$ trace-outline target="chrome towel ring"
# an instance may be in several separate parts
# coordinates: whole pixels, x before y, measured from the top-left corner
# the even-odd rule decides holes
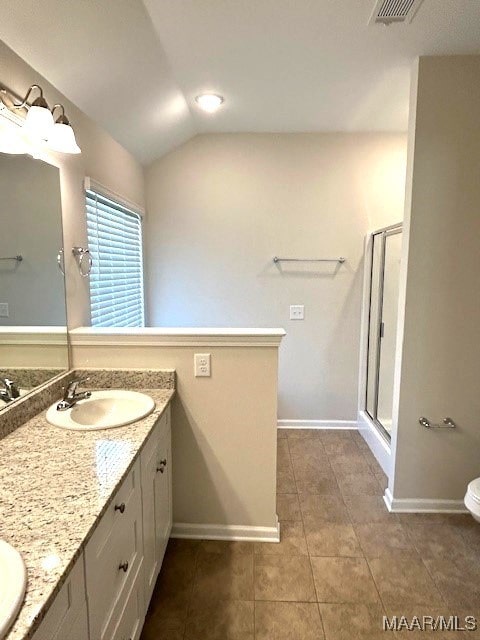
[[[89,250],[79,246],[72,247],[72,253],[77,261],[79,270],[81,277],[88,277],[92,271],[93,261]],[[85,259],[86,258],[87,262],[85,265]]]

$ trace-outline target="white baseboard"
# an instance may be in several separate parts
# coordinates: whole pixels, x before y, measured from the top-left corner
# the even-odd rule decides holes
[[[465,506],[463,500],[424,499],[394,499],[391,491],[387,487],[384,497],[384,501],[389,511],[395,513],[469,513]]]
[[[385,474],[390,478],[391,456],[391,450],[390,446],[385,439],[380,434],[378,430],[369,417],[364,411],[360,411],[358,415],[358,429],[368,446],[380,465]]]
[[[174,523],[171,534],[171,538],[216,540],[237,541],[270,542],[280,542],[280,525],[277,518],[277,524],[273,527],[261,527],[237,525],[194,524],[188,523]]]
[[[289,429],[330,429],[334,430],[343,429],[357,429],[357,421],[339,420],[286,420],[282,419],[277,421],[277,427],[280,429],[288,428]]]

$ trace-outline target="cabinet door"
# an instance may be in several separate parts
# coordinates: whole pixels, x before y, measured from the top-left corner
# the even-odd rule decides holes
[[[82,604],[81,608],[73,622],[64,622],[64,623],[56,634],[53,640],[89,640],[87,607],[86,600]]]
[[[141,634],[144,621],[144,576],[143,567],[140,567],[135,580],[132,585],[128,593],[125,604],[113,635],[109,637],[113,640],[138,640]]]
[[[66,581],[59,591],[36,632],[31,640],[89,640],[85,589],[84,563],[82,554],[73,567]]]
[[[161,564],[170,535],[172,523],[171,472],[172,474],[171,457],[171,435],[169,413],[167,413],[165,423],[161,430],[159,442],[159,457],[156,476],[155,499],[156,505],[155,509],[158,514],[157,527],[157,556]]]
[[[160,568],[160,560],[157,553],[157,531],[159,527],[157,508],[155,497],[157,489],[157,468],[159,457],[159,424],[157,424],[147,442],[141,456],[142,476],[142,499],[143,521],[143,535],[145,571],[145,598],[147,607],[150,600]]]
[[[90,634],[91,640],[111,640],[113,631],[117,624],[128,593],[140,567],[143,567],[143,548],[140,465],[137,460],[97,525],[85,549],[85,557],[86,579]]]

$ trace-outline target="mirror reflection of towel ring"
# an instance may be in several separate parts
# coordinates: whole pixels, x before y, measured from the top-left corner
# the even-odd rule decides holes
[[[89,250],[82,247],[77,246],[72,248],[72,252],[77,261],[79,270],[81,277],[88,277],[92,271],[93,261]],[[88,263],[85,266],[85,257]]]
[[[64,259],[64,249],[60,248],[58,252],[56,260],[57,260],[57,265],[59,269],[63,276],[65,276]]]

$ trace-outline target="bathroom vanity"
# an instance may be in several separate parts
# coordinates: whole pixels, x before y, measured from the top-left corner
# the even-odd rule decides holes
[[[0,441],[3,463],[0,474],[3,496],[0,500],[0,535],[22,554],[28,573],[28,585],[24,603],[14,624],[6,638],[10,640],[136,640],[140,635],[144,618],[162,562],[172,525],[170,401],[173,395],[173,371],[171,375],[171,388],[143,390],[155,400],[155,410],[145,418],[127,426],[106,430],[75,432],[53,426],[46,422],[45,410]],[[102,386],[101,376],[94,382]]]
[[[97,523],[91,536],[33,638],[37,640],[85,640],[89,638],[124,640],[139,638],[144,618],[161,565],[172,525],[170,461],[171,457],[170,434],[170,412],[168,407],[156,423],[141,452]]]

